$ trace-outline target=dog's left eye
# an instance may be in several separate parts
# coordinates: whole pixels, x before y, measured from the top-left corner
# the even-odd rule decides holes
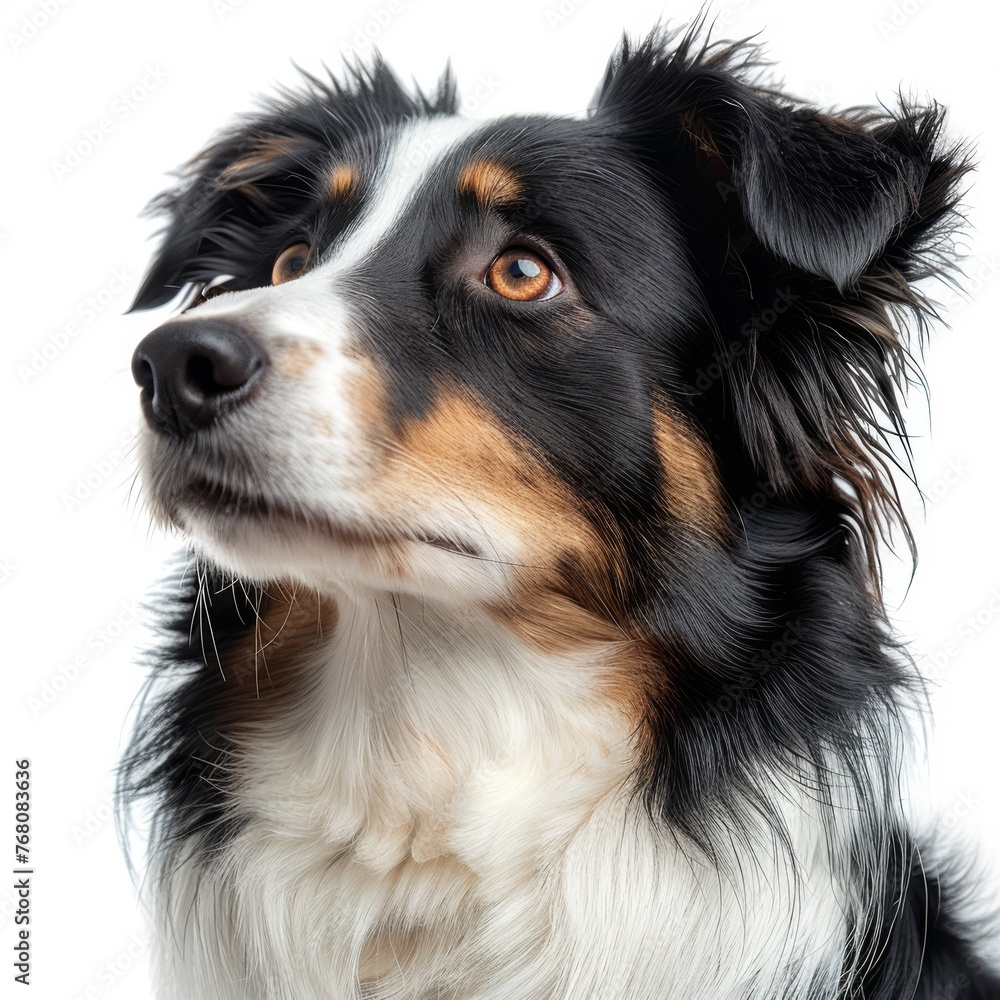
[[[272,284],[276,285],[291,281],[299,277],[306,267],[309,259],[310,247],[304,243],[299,243],[288,248],[279,255],[275,261],[272,272]]]
[[[504,251],[494,260],[483,278],[487,286],[506,298],[517,301],[535,301],[551,298],[563,290],[563,284],[553,268],[539,253],[525,248],[513,248]]]

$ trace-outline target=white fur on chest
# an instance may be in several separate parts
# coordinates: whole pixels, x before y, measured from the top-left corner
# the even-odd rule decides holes
[[[628,779],[635,765],[633,724],[603,692],[607,669],[599,660],[544,658],[487,621],[443,621],[440,611],[416,601],[353,595],[342,600],[337,634],[318,645],[313,669],[320,681],[298,711],[248,746],[240,762],[238,804],[248,823],[206,872],[182,866],[170,880],[172,919],[186,957],[176,962],[165,952],[167,998],[218,1000],[389,1000],[533,1000],[794,997],[819,965],[833,974],[844,943],[844,919],[819,820],[808,820],[808,796],[791,786],[775,803],[787,816],[800,871],[797,882],[764,828],[752,850],[735,848],[729,876],[698,862],[649,820]],[[807,973],[787,973],[801,949],[810,951]],[[811,928],[792,949],[787,936],[795,924]]]

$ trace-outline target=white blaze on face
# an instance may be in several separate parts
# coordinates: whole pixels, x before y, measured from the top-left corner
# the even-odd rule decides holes
[[[419,190],[449,153],[484,124],[451,116],[416,120],[402,126],[388,149],[388,154],[378,168],[376,176],[370,179],[369,203],[355,224],[316,270],[316,274],[329,278],[349,273],[352,268],[365,261],[387,236],[415,198]]]

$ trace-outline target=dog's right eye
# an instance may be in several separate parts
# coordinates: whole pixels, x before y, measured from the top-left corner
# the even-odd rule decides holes
[[[521,302],[552,298],[563,290],[563,284],[556,272],[544,257],[534,251],[523,248],[513,248],[505,251],[495,258],[483,278],[485,284],[499,294],[508,299]]]
[[[272,273],[272,285],[278,285],[296,279],[305,269],[309,260],[310,246],[304,243],[299,243],[288,248],[281,253],[274,262]]]

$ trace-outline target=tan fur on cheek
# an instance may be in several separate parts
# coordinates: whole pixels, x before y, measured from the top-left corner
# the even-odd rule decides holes
[[[654,411],[654,441],[663,467],[666,485],[665,503],[669,512],[680,521],[701,532],[721,539],[727,535],[727,522],[724,502],[713,455],[707,445],[677,416],[664,408]]]
[[[561,552],[587,549],[594,543],[593,531],[579,511],[569,490],[546,470],[531,453],[527,445],[501,426],[481,404],[456,394],[443,395],[428,415],[405,426],[399,445],[402,460],[398,471],[387,478],[387,486],[412,493],[416,486],[424,496],[440,495],[443,505],[457,502],[494,511],[525,542],[533,565],[553,565]]]
[[[596,646],[620,641],[623,637],[621,630],[609,619],[596,614],[571,597],[554,589],[547,589],[534,582],[525,586],[519,586],[513,601],[489,609],[491,616],[517,636],[529,647],[543,654],[559,656],[581,653]]]
[[[355,350],[350,356],[356,368],[356,374],[350,381],[347,391],[347,402],[357,426],[363,430],[363,434],[369,441],[385,443],[390,440],[389,423],[387,414],[386,391],[385,385],[376,365],[369,357]]]
[[[627,571],[616,541],[603,537],[584,513],[582,501],[535,457],[529,446],[503,427],[482,405],[455,394],[444,396],[426,417],[407,426],[399,444],[410,491],[462,504],[471,510],[488,509],[522,542],[520,555],[512,567],[511,598],[488,608],[489,614],[535,650],[556,655],[581,651],[596,644],[620,641],[623,633],[614,623]],[[403,482],[394,485],[390,475],[387,485],[394,489],[403,489]]]
[[[619,645],[607,660],[607,670],[601,682],[601,693],[609,701],[618,705],[633,725],[633,745],[639,757],[645,757],[652,737],[650,730],[653,713],[672,715],[675,698],[670,659],[661,652],[653,649],[644,641],[638,639]]]

